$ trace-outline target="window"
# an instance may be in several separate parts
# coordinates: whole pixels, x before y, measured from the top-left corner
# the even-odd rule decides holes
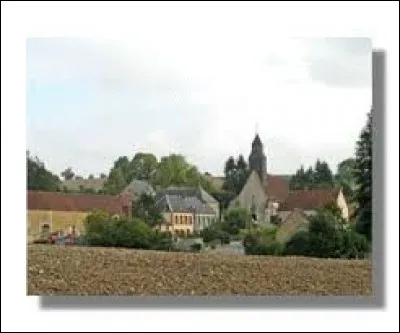
[[[175,216],[175,221],[177,225],[178,223],[178,216]]]
[[[184,216],[180,215],[180,224],[183,224],[183,217]]]

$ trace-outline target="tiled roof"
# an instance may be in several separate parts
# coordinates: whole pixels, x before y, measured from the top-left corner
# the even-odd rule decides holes
[[[311,190],[301,190],[290,192],[286,199],[282,204],[279,210],[285,211],[294,209],[313,210],[324,206],[329,203],[335,202],[337,198],[339,193],[339,189],[313,189]]]
[[[267,179],[266,192],[268,196],[268,197],[279,202],[284,202],[287,197],[289,193],[289,182],[285,176],[267,174]]]
[[[71,194],[57,192],[28,191],[27,196],[27,210],[42,210],[65,211],[74,211],[83,212],[95,210],[103,210],[111,214],[124,214],[124,207],[130,207],[131,203],[128,197],[119,195],[117,196],[103,195]]]

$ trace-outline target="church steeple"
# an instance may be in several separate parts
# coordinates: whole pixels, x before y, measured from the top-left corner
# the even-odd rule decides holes
[[[266,164],[266,157],[264,153],[263,144],[257,132],[252,143],[252,149],[249,158],[249,167],[251,171],[254,170],[257,172],[263,184],[266,184],[267,169]]]

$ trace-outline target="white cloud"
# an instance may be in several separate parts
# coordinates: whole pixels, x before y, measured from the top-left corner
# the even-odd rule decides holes
[[[280,39],[263,39],[261,33],[249,34],[237,30],[228,35],[219,30],[214,31],[208,25],[204,31],[194,30],[191,39],[182,40],[179,33],[166,30],[160,36],[136,35],[115,41],[93,41],[55,40],[44,42],[29,41],[28,47],[28,78],[39,84],[65,81],[85,83],[95,92],[95,100],[53,116],[45,123],[35,122],[35,115],[29,114],[30,126],[49,130],[27,135],[29,144],[38,147],[38,154],[47,160],[53,152],[49,144],[40,146],[39,142],[52,142],[53,129],[59,127],[65,147],[63,156],[70,156],[79,170],[95,169],[104,172],[116,156],[123,155],[131,156],[136,148],[151,151],[159,156],[174,152],[181,152],[203,170],[221,174],[226,156],[243,153],[247,158],[257,122],[269,156],[270,171],[277,173],[293,172],[302,162],[322,158],[336,163],[354,150],[354,145],[371,104],[371,51],[363,41],[315,41]],[[90,159],[80,157],[81,151],[77,147],[102,152]],[[59,159],[52,165],[59,170],[64,161]],[[69,114],[74,114],[66,123]],[[76,123],[79,114],[81,123]]]

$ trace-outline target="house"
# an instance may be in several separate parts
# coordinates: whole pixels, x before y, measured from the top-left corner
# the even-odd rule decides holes
[[[307,231],[309,226],[309,222],[308,217],[301,209],[295,209],[289,213],[284,222],[279,227],[276,233],[276,240],[281,243],[285,243],[291,239],[295,234],[301,231]]]
[[[296,209],[301,209],[307,216],[315,214],[316,210],[330,204],[336,204],[341,211],[343,219],[349,220],[349,208],[344,195],[341,189],[328,188],[326,189],[298,190],[290,192],[284,202],[279,207],[277,213],[281,220],[281,221],[285,221],[288,215]]]
[[[183,236],[199,232],[216,221],[215,211],[210,207],[202,202],[196,196],[184,196],[173,194],[165,194],[157,200],[156,204],[161,210],[165,221],[159,226],[159,230],[170,233],[172,235]]]
[[[71,194],[55,192],[27,191],[27,218],[28,238],[33,240],[38,238],[45,233],[57,232],[66,233],[70,230],[74,229],[77,233],[82,233],[86,216],[95,210],[102,210],[114,215],[120,216],[125,215],[130,216],[131,212],[131,203],[128,197],[120,195],[115,196],[105,195]]]
[[[126,187],[125,187],[121,193],[121,194],[126,195],[130,195],[133,201],[136,201],[143,194],[152,195],[150,196],[155,196],[156,193],[152,186],[150,185],[148,181],[144,180],[133,179]]]
[[[156,200],[166,195],[172,195],[179,196],[184,198],[191,197],[195,197],[199,199],[202,203],[210,207],[214,212],[216,218],[219,218],[220,214],[219,203],[215,198],[208,193],[200,185],[196,187],[181,187],[171,186],[165,189],[158,190],[156,196]]]

